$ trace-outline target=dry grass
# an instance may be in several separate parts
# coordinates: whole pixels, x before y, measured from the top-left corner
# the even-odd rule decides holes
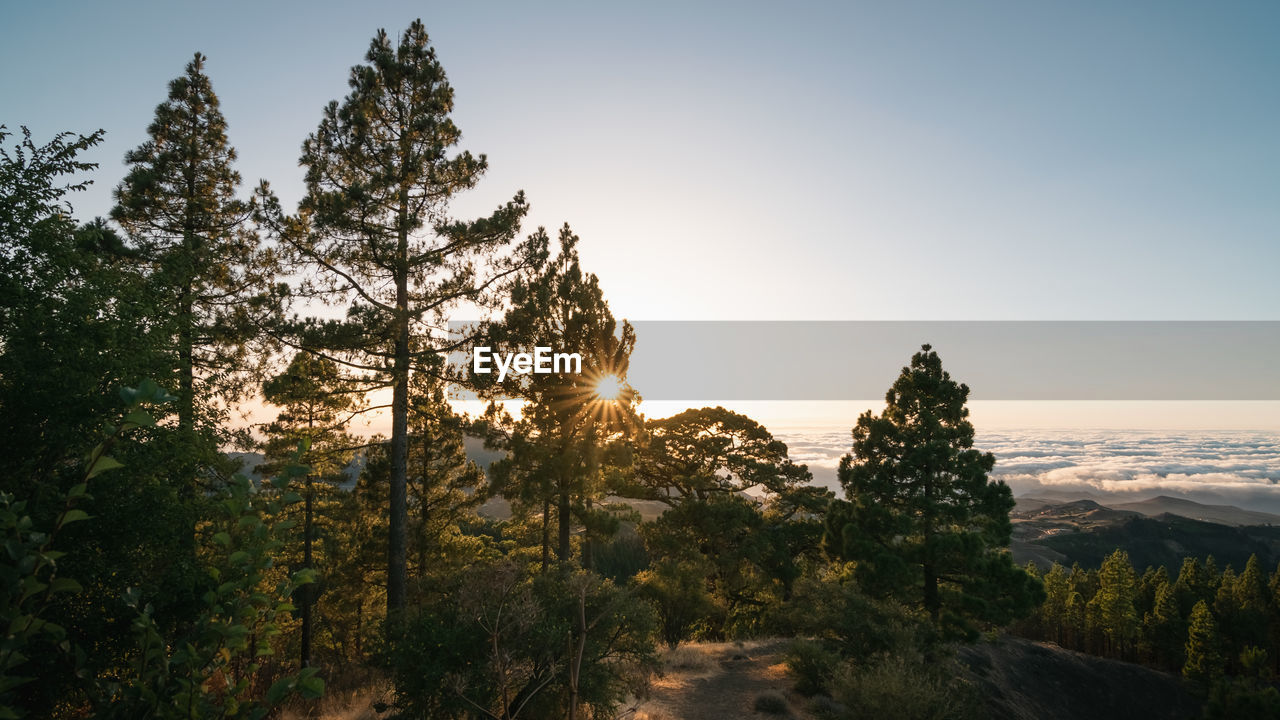
[[[373,708],[380,703],[389,703],[392,698],[392,690],[390,684],[385,682],[378,682],[369,686],[352,690],[327,690],[323,698],[313,703],[298,703],[284,709],[279,720],[379,720],[383,717]]]
[[[634,715],[630,717],[636,720],[679,720],[678,718],[662,710],[640,710]]]
[[[662,654],[661,661],[665,670],[686,673],[693,672],[698,674],[712,669],[714,661],[711,653],[706,645],[696,645],[684,644]]]
[[[781,707],[781,712],[772,716],[809,720],[814,716],[804,708],[803,699],[793,693],[783,656],[789,643],[781,638],[740,642],[710,643],[689,643],[661,655],[665,675],[654,680],[647,698],[636,703],[635,708],[619,715],[624,720],[723,720],[727,718],[770,717],[769,708]],[[755,705],[761,696],[767,696],[765,709]]]

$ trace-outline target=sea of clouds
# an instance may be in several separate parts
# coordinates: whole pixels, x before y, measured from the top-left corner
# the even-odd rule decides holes
[[[1253,510],[1280,513],[1280,433],[1240,431],[1184,431],[1172,432],[1068,430],[1034,430],[1018,431],[987,431],[977,434],[975,448],[993,453],[997,460],[993,477],[1008,483],[1015,495],[1053,499],[1091,498],[1103,504],[1138,501],[1162,494],[1209,504],[1229,504]],[[779,431],[775,436],[787,443],[792,460],[808,465],[816,483],[842,493],[836,475],[840,457],[850,452],[851,440],[848,430]]]

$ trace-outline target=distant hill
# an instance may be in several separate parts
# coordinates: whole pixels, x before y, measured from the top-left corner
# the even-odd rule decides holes
[[[1091,499],[1082,499],[1058,504],[1045,504],[1035,508],[1025,510],[1016,506],[1012,516],[1027,520],[1043,520],[1051,522],[1067,523],[1077,526],[1084,524],[1091,525],[1108,524],[1140,515],[1135,511],[1127,511],[1106,507]]]
[[[1265,567],[1273,567],[1278,559],[1276,543],[1249,533],[1247,529],[1165,514],[1154,518],[1135,517],[1110,525],[1096,526],[1083,531],[1058,533],[1041,538],[1035,543],[1063,554],[1068,560],[1092,567],[1099,566],[1104,558],[1118,548],[1127,551],[1134,567],[1141,570],[1146,567],[1163,565],[1172,572],[1181,564],[1182,558],[1189,556],[1204,557],[1212,554],[1221,566],[1229,564],[1238,569],[1242,568],[1251,554],[1257,554]]]
[[[1257,520],[1272,521],[1280,519],[1269,514],[1243,510],[1232,506],[1210,506],[1179,498],[1157,497],[1144,502],[1108,507],[1090,499],[1053,503],[1037,498],[1019,504],[1011,514],[1014,530],[1011,548],[1015,561],[1022,564],[1033,560],[1041,569],[1055,561],[1067,565],[1077,562],[1086,567],[1095,567],[1115,549],[1125,549],[1136,569],[1162,565],[1174,572],[1184,557],[1213,555],[1220,565],[1230,564],[1240,570],[1251,554],[1257,554],[1265,566],[1272,567],[1280,558],[1280,523],[1247,525],[1243,523]],[[1166,508],[1181,511],[1176,514],[1162,510]]]
[[[1133,511],[1151,517],[1166,514],[1177,515],[1191,519],[1236,526],[1261,525],[1273,525],[1280,526],[1280,515],[1256,511],[1252,511],[1229,505],[1208,505],[1181,498],[1166,496],[1158,496],[1138,502],[1110,505],[1115,510]]]

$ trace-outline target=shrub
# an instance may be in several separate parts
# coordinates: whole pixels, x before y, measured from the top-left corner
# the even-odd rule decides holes
[[[754,705],[756,711],[771,715],[790,715],[790,710],[789,705],[784,696],[775,691],[767,691],[757,696]]]
[[[809,707],[810,712],[817,718],[821,720],[839,720],[845,717],[848,711],[846,707],[828,696],[824,695],[815,696],[810,702]]]
[[[863,664],[847,663],[832,678],[832,694],[834,699],[848,708],[846,717],[890,717],[902,720],[963,720],[979,717],[978,696],[970,686],[946,672],[946,667],[928,664],[921,656],[903,655],[888,655],[874,662]]]
[[[664,559],[648,569],[637,574],[635,580],[641,595],[652,602],[660,618],[662,638],[671,649],[692,635],[697,624],[714,610],[713,600],[706,587],[706,580],[709,569],[702,563]]]
[[[450,718],[476,715],[515,718],[563,717],[573,696],[591,718],[608,713],[629,694],[636,694],[655,664],[653,649],[656,622],[649,604],[593,573],[553,570],[539,575],[511,562],[476,568],[438,601],[405,616],[400,626],[392,629],[386,661],[396,689],[396,717]]]
[[[786,655],[786,663],[796,682],[795,688],[801,695],[810,696],[828,692],[830,681],[840,661],[840,657],[817,640],[797,639],[790,647]]]

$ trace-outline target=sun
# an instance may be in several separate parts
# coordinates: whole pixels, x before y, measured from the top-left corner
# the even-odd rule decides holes
[[[617,400],[621,396],[624,389],[623,383],[617,376],[607,374],[602,376],[594,383],[594,396],[600,400],[611,401]]]

